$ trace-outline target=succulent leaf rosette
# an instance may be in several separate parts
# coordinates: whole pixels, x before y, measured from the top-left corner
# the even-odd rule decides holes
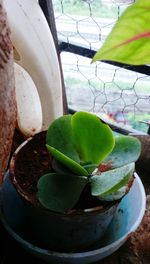
[[[110,127],[101,120],[96,115],[85,112],[78,112],[72,115],[65,115],[55,120],[48,128],[46,139],[46,145],[53,158],[52,165],[53,171],[41,177],[38,182],[37,186],[38,190],[37,195],[41,204],[48,209],[53,211],[63,213],[73,208],[77,203],[85,187],[88,185],[90,186],[91,194],[101,200],[111,201],[120,199],[125,195],[128,185],[133,176],[135,168],[135,162],[139,157],[141,150],[141,146],[139,141],[137,138],[130,136],[119,136],[115,137]]]

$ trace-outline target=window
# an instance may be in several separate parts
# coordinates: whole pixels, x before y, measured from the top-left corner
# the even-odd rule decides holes
[[[129,128],[132,128],[146,132],[148,128],[146,124],[142,121],[150,121],[150,77],[142,72],[138,72],[124,65],[118,66],[102,62],[91,64],[91,59],[80,54],[75,54],[74,50],[70,44],[80,47],[80,49],[85,48],[88,50],[95,51],[102,45],[110,31],[120,15],[128,6],[134,2],[133,0],[55,0],[53,3],[57,30],[59,41],[62,42],[68,43],[67,50],[62,50],[61,54],[61,58],[69,108],[76,110],[84,110],[96,113],[101,117],[105,118],[114,123],[115,122]]]

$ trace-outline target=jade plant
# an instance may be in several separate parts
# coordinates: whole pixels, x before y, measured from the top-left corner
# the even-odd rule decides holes
[[[46,174],[40,177],[37,186],[38,190],[37,195],[39,200],[43,206],[50,210],[63,213],[63,212],[67,212],[76,205],[85,187],[89,184],[91,192],[91,196],[95,196],[100,200],[104,200],[108,201],[117,200],[123,197],[126,193],[127,187],[133,176],[135,166],[135,162],[139,157],[141,148],[140,143],[137,138],[130,136],[119,136],[115,137],[110,127],[101,120],[96,115],[85,112],[78,112],[72,115],[65,115],[57,119],[49,126],[46,137],[46,146],[52,157],[52,166],[53,170]]]

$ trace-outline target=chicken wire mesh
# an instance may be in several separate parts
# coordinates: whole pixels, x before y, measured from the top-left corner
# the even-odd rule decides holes
[[[116,122],[124,126],[131,127],[138,130],[147,131],[147,126],[144,122],[150,122],[150,77],[144,74],[137,73],[124,68],[122,68],[101,62],[91,64],[91,59],[71,53],[73,52],[70,47],[70,52],[61,52],[61,58],[67,97],[69,108],[76,110],[84,110],[96,113],[101,117],[108,119],[112,122]],[[133,0],[54,0],[53,3],[57,32],[59,41],[64,41],[68,43],[72,43],[79,46],[89,48],[95,51],[100,48],[117,20],[125,9],[135,1]]]

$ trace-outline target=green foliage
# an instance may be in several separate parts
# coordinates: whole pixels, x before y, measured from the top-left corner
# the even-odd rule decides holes
[[[126,186],[128,185],[124,186],[116,191],[114,192],[109,193],[111,194],[106,194],[98,196],[98,199],[102,201],[113,201],[121,199],[127,192],[128,190],[128,186]]]
[[[83,166],[82,166],[78,163],[76,162],[72,159],[68,157],[64,154],[58,150],[52,147],[47,144],[47,148],[54,158],[64,166],[65,166],[73,172],[71,173],[74,173],[78,175],[83,175],[87,176],[88,174],[86,170],[85,170]]]
[[[110,194],[121,188],[126,185],[133,174],[134,170],[134,163],[131,163],[129,164],[119,168],[104,172],[99,176],[100,175],[95,175],[92,177],[91,178],[91,189],[92,195],[97,196],[102,196]]]
[[[91,187],[91,195],[97,196],[100,199],[110,199],[110,197],[116,199],[125,194],[123,187],[127,184],[133,174],[134,168],[134,163],[140,155],[140,144],[138,140],[130,136],[130,137],[125,136],[117,137],[115,141],[113,134],[109,126],[104,123],[95,115],[84,112],[78,112],[73,115],[65,115],[55,120],[50,126],[48,130],[46,139],[47,143],[47,148],[53,158],[52,165],[54,172],[42,176],[38,182],[38,191],[37,195],[42,205],[51,210],[61,213],[73,208],[76,204],[83,190],[88,183]],[[99,166],[100,170],[96,176],[95,168]],[[105,165],[105,171],[101,172],[100,171]]]
[[[98,165],[112,150],[114,146],[114,140],[111,129],[110,130],[109,126],[104,123],[95,115],[84,112],[78,112],[72,116],[72,128],[74,141],[74,145],[79,155],[81,161],[88,162]]]
[[[61,212],[63,212],[73,207],[76,203],[79,198],[81,193],[88,181],[88,178],[83,176],[82,177],[70,176],[59,174],[53,173],[49,173],[40,178],[38,182],[38,196],[40,201],[43,206],[54,211]]]
[[[113,150],[107,158],[103,161],[102,166],[108,166],[112,168],[117,168],[125,165],[129,163],[133,162],[138,159],[141,147],[140,143],[136,138],[129,136],[120,136],[115,138],[115,146]]]
[[[80,161],[79,155],[73,145],[73,136],[71,126],[71,122],[72,116],[70,115],[65,115],[63,118],[61,117],[57,119],[52,123],[47,132],[47,135],[46,140],[47,144],[56,149],[75,161],[79,163]]]
[[[129,6],[120,18],[107,38],[104,44],[100,50],[96,53],[93,59],[93,62],[99,60],[107,60],[116,61],[129,64],[136,65],[146,64],[150,63],[150,52],[149,54],[150,46],[150,33],[149,29],[150,19],[150,4],[148,0],[137,0],[133,5]],[[132,25],[134,20],[134,26]]]

